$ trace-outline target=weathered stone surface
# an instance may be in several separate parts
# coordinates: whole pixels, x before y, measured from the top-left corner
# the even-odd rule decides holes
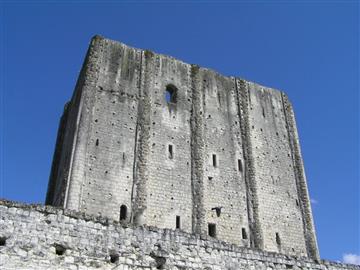
[[[26,205],[2,200],[0,204],[0,239],[4,239],[0,247],[0,269],[9,270],[75,269],[73,270],[90,269],[204,269],[210,270],[221,269],[250,269],[263,270],[277,269],[316,270],[359,270],[360,266],[348,265],[324,261],[318,263],[306,257],[297,257],[251,249],[229,244],[213,238],[190,234],[180,230],[161,229],[147,226],[127,227],[115,221],[99,216],[91,216],[83,213],[46,206],[34,205]]]
[[[237,78],[223,76],[211,70],[182,62],[171,57],[129,47],[123,44],[96,36],[92,40],[72,99],[66,106],[61,120],[46,202],[47,204],[119,220],[122,208],[124,215],[123,222],[174,229],[179,226],[184,231],[205,237],[211,233],[218,239],[241,246],[298,256],[319,259],[318,251],[296,126],[292,107],[284,93]],[[165,100],[166,89],[172,96],[171,100]]]

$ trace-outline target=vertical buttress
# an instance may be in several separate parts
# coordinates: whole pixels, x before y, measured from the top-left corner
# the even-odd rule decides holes
[[[243,144],[243,150],[245,162],[245,180],[247,192],[247,205],[249,222],[250,234],[250,238],[251,246],[255,248],[263,249],[264,247],[260,221],[258,209],[258,203],[256,186],[255,181],[255,170],[253,157],[252,152],[252,146],[250,137],[249,112],[249,103],[248,105],[249,97],[248,88],[246,82],[240,79],[236,79],[236,89],[238,101],[239,112],[241,133]]]
[[[88,103],[93,101],[93,91],[97,83],[100,69],[99,64],[102,54],[101,52],[104,39],[99,36],[95,36],[92,40],[76,86],[76,89],[73,97],[71,103],[75,111],[71,118],[75,126],[67,128],[72,129],[74,133],[69,143],[71,143],[70,149],[69,159],[65,165],[68,166],[68,171],[66,177],[64,178],[63,197],[63,207],[76,210],[80,210],[80,205],[81,183],[83,178],[84,164],[83,160],[86,152],[86,146],[88,137],[87,128],[80,127],[80,125],[89,126],[91,121],[87,121],[89,116],[87,109],[90,105]]]
[[[204,198],[204,187],[203,180],[204,160],[203,117],[203,92],[201,86],[199,75],[199,67],[192,64],[191,69],[192,104],[191,115],[191,172],[192,194],[193,207],[192,216],[192,233],[201,234],[205,233],[205,221]]]
[[[48,188],[46,196],[45,204],[47,205],[60,206],[57,197],[60,195],[55,192],[58,190],[57,187],[62,184],[59,175],[59,166],[61,161],[61,157],[62,151],[65,151],[64,146],[64,140],[69,112],[69,103],[67,103],[64,108],[64,110],[60,120],[57,136],[55,150],[54,152]]]
[[[132,213],[131,219],[134,224],[138,225],[142,225],[146,223],[145,211],[147,206],[146,198],[147,200],[147,193],[146,184],[148,180],[148,159],[150,148],[150,115],[151,103],[149,91],[152,77],[151,71],[151,67],[154,55],[148,51],[143,51],[141,58],[141,69],[139,81],[139,95],[138,112],[136,130],[136,136],[134,160],[134,172],[132,192]]]
[[[312,213],[304,168],[299,142],[294,113],[291,105],[286,95],[282,92],[282,98],[287,127],[290,146],[292,153],[292,157],[294,165],[294,170],[296,181],[296,183],[303,219],[304,234],[308,256],[309,257],[317,261],[321,260],[320,259],[315,232]]]

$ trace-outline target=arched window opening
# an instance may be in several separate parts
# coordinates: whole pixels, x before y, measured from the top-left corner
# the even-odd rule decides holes
[[[168,85],[166,88],[165,93],[165,99],[167,103],[176,103],[177,101],[177,91],[176,87],[172,85]]]
[[[127,207],[125,205],[121,205],[120,210],[120,221],[126,220],[127,216]]]

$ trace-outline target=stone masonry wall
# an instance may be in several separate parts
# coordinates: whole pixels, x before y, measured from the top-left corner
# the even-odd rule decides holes
[[[253,269],[260,270],[280,269],[309,270],[360,270],[360,266],[342,264],[325,261],[318,263],[306,258],[294,257],[236,246],[211,238],[205,238],[178,230],[161,229],[153,227],[127,227],[106,218],[91,216],[83,213],[46,206],[27,205],[1,200],[0,205],[0,268],[4,270],[20,270],[71,269],[75,270],[110,269],[116,270],[145,269],[195,269],[218,270],[222,269],[231,270]]]
[[[261,222],[264,249],[270,251],[289,253],[296,251],[298,255],[307,255],[304,233],[299,234],[299,230],[303,231],[302,225],[303,223],[294,172],[294,165],[291,158],[292,152],[289,143],[288,134],[283,106],[281,93],[248,82],[249,100],[250,132],[255,169],[255,184],[258,191],[259,209],[258,209]]]
[[[163,228],[176,228],[176,216],[179,220],[179,226],[184,230],[188,232],[192,232],[192,213],[191,178],[190,115],[191,103],[188,101],[191,96],[191,92],[185,90],[189,89],[190,82],[188,70],[189,66],[180,61],[164,56],[147,52],[145,56],[146,67],[145,72],[144,85],[149,97],[149,135],[148,146],[150,150],[148,154],[148,164],[147,169],[149,173],[145,184],[147,187],[146,224]],[[164,96],[164,90],[169,85],[174,85],[181,86],[182,91],[177,91],[176,96],[176,103],[167,102]]]
[[[212,236],[217,239],[242,246],[299,256],[307,256],[314,259],[319,258],[296,127],[290,104],[281,92],[236,78],[224,76],[214,71],[185,63],[172,57],[130,47],[118,42],[96,36],[92,40],[72,99],[64,112],[60,126],[46,203],[70,209],[139,225],[145,225],[171,229],[180,228],[186,232]],[[169,91],[173,94],[170,101],[165,98]]]

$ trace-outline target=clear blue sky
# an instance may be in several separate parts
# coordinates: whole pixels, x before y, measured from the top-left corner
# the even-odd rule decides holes
[[[344,253],[359,254],[359,53],[359,2],[281,2],[232,3],[210,2],[177,4],[153,3],[115,3],[99,4],[94,2],[45,4],[40,2],[27,4],[19,4],[1,3],[1,10],[1,147],[1,197],[24,202],[44,202],[59,118],[65,103],[71,95],[91,37],[97,34],[140,48],[145,48],[176,57],[185,61],[214,69],[226,75],[234,75],[268,86],[284,90],[289,96],[295,109],[316,226],[321,257],[333,260],[341,260]]]

